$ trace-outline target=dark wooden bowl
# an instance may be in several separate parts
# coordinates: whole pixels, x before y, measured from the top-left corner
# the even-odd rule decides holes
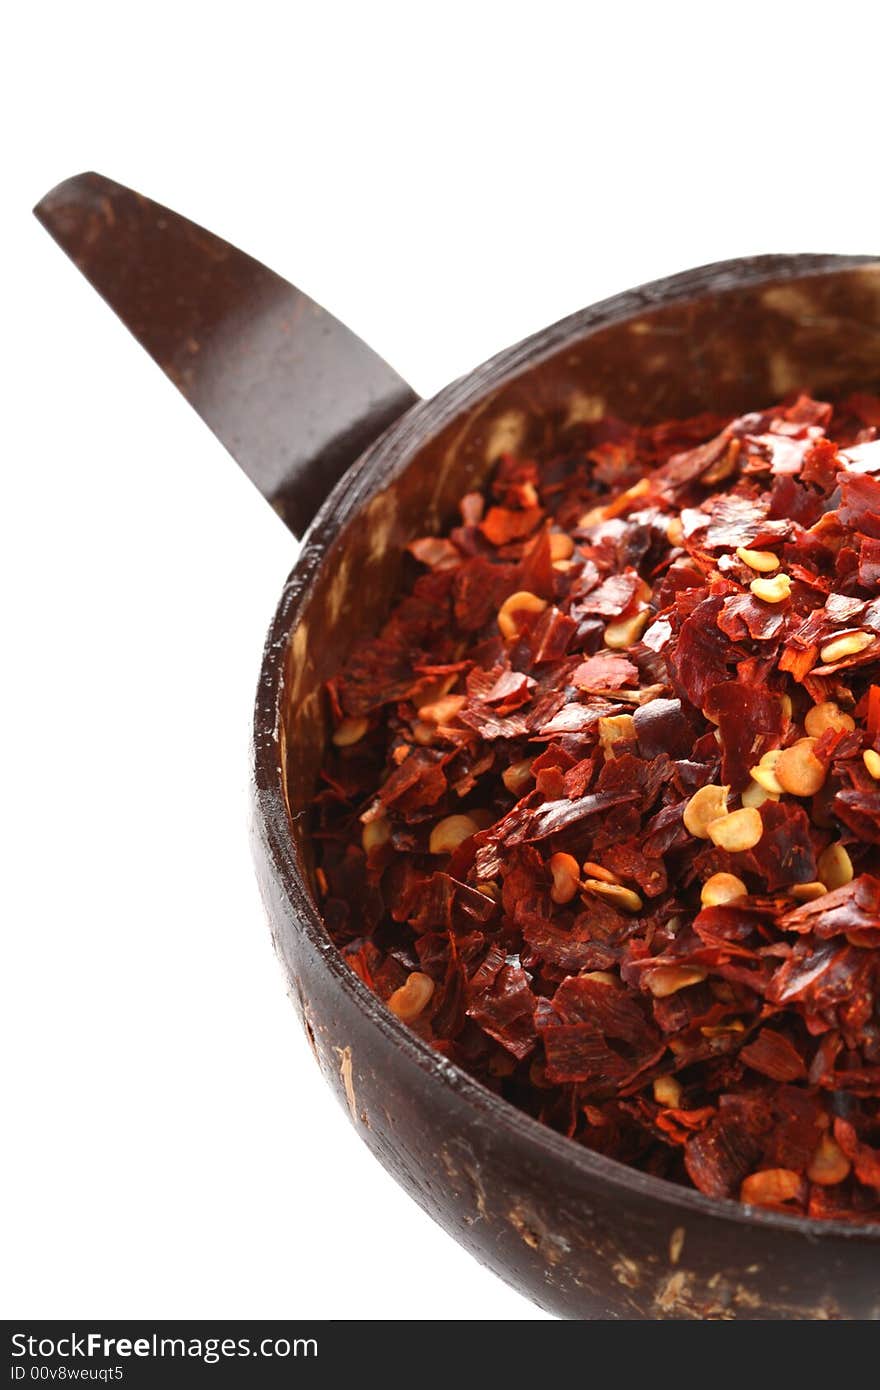
[[[528,447],[580,420],[610,412],[643,422],[710,409],[733,412],[768,404],[798,386],[832,398],[848,389],[880,387],[880,262],[866,257],[770,256],[710,266],[604,301],[523,342],[407,413],[364,453],[319,511],[280,602],[265,650],[254,728],[253,842],[259,876],[277,951],[318,1063],[366,1144],[420,1205],[481,1261],[544,1308],[569,1318],[865,1319],[880,1317],[880,1227],[810,1221],[705,1197],[594,1154],[539,1125],[447,1063],[396,1020],[347,967],[325,933],[312,885],[309,808],[326,734],[322,684],[341,665],[355,637],[376,631],[397,586],[403,548],[414,535],[444,526],[462,493],[480,484],[500,452]]]
[[[880,1318],[879,1227],[813,1222],[708,1198],[591,1153],[509,1106],[441,1058],[397,1021],[349,970],[325,933],[313,891],[308,813],[326,736],[322,684],[343,662],[355,638],[377,630],[397,586],[405,543],[445,524],[463,493],[481,483],[501,451],[529,448],[605,411],[642,423],[707,409],[736,412],[773,402],[795,387],[834,397],[852,388],[880,390],[880,260],[868,257],[772,256],[708,266],[595,305],[507,351],[426,404],[354,335],[288,282],[211,233],[113,180],[91,172],[59,184],[35,209],[38,218],[209,425],[292,529],[298,531],[354,456],[373,442],[331,493],[306,535],[299,563],[286,585],[266,646],[255,714],[253,845],[273,937],[317,1060],[365,1142],[422,1206],[483,1262],[548,1310],[573,1318]]]

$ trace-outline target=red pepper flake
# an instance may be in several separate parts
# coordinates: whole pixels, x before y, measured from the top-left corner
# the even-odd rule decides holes
[[[571,678],[574,685],[583,690],[597,693],[622,690],[626,687],[637,684],[639,676],[638,667],[628,659],[618,655],[600,654],[589,658],[575,669]]]
[[[386,1002],[419,985],[411,1026],[450,1061],[578,1143],[711,1195],[822,1219],[880,1223],[880,781],[873,774],[880,738],[880,398],[857,392],[835,408],[802,395],[734,420],[707,415],[643,428],[608,419],[579,425],[528,460],[505,454],[483,491],[462,498],[460,525],[409,543],[408,581],[379,634],[359,643],[327,689],[331,726],[347,733],[329,746],[315,803],[316,878],[328,931],[361,979]]]
[[[762,1105],[747,1098],[724,1096],[717,1116],[706,1128],[691,1137],[685,1147],[685,1168],[695,1187],[709,1196],[726,1197],[737,1195],[741,1184],[760,1159],[763,1136],[770,1126],[769,1116]]]
[[[752,1042],[740,1050],[739,1057],[752,1069],[776,1081],[789,1082],[804,1079],[807,1073],[800,1053],[785,1036],[769,1028],[763,1028]]]
[[[875,740],[880,732],[880,685],[872,684],[869,689],[867,715],[867,731],[870,739]]]
[[[540,507],[534,507],[519,511],[501,507],[491,507],[479,528],[487,539],[495,546],[499,547],[529,535],[539,523],[544,513]]]

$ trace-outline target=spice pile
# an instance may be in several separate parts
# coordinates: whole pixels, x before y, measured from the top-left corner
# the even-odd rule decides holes
[[[533,459],[502,458],[486,491],[462,498],[460,525],[410,544],[412,575],[380,636],[359,645],[329,690],[334,732],[316,801],[317,879],[328,929],[352,967],[422,1038],[508,1100],[587,1147],[710,1194],[821,1218],[880,1221],[880,398],[856,394],[835,408],[804,396],[731,421],[708,416],[641,429],[610,419],[583,426]]]

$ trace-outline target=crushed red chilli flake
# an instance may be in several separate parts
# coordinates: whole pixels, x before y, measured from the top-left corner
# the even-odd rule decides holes
[[[381,634],[358,644],[328,690],[333,731],[316,800],[317,880],[328,931],[358,975],[428,1043],[509,1101],[584,1146],[711,1195],[820,1218],[880,1222],[880,398],[858,393],[833,408],[802,395],[733,420],[706,416],[639,428],[611,419],[577,426],[534,458],[502,457],[483,493],[469,493],[449,534],[415,539],[408,548],[410,572]]]

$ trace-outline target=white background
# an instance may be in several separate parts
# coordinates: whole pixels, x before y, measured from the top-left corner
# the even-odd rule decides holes
[[[33,1],[4,22],[2,224],[4,255],[2,469],[2,866],[4,1114],[3,1316],[541,1317],[465,1255],[384,1176],[326,1092],[288,1004],[252,877],[246,833],[246,740],[263,636],[296,544],[215,441],[29,215],[30,205],[61,178],[91,167],[136,187],[221,233],[289,277],[357,330],[426,395],[507,343],[600,296],[704,261],[768,250],[878,251],[876,8],[867,4],[406,4],[46,4]]]

